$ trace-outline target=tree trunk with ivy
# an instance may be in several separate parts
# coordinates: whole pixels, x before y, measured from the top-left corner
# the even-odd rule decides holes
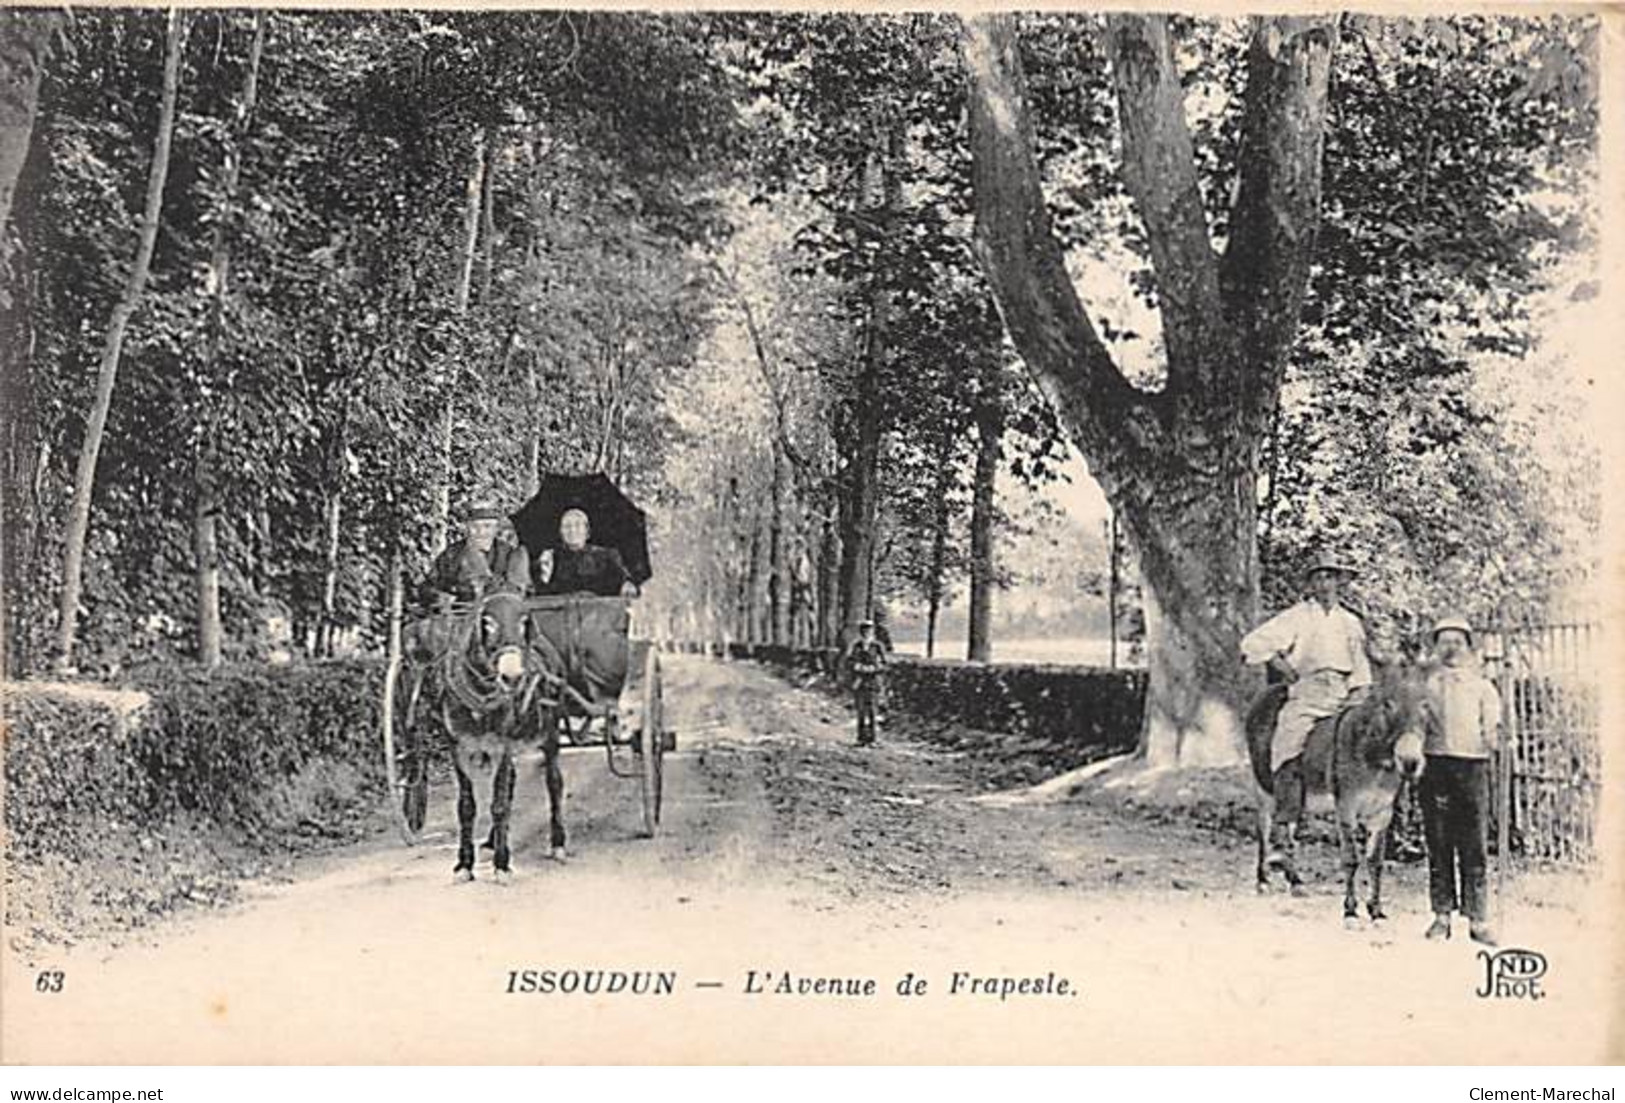
[[[1107,19],[1107,37],[1122,133],[1124,179],[1145,228],[1163,322],[1168,381],[1161,391],[1139,390],[1124,378],[1089,320],[1070,279],[1044,203],[1013,18],[999,14],[967,21],[962,45],[970,86],[978,249],[1011,337],[1120,517],[1139,557],[1148,607],[1149,688],[1140,752],[1153,765],[1190,766],[1237,761],[1242,713],[1255,680],[1241,665],[1238,642],[1259,613],[1256,489],[1260,447],[1277,406],[1286,357],[1296,331],[1319,219],[1322,141],[1336,28],[1335,17],[1260,18],[1248,51],[1237,190],[1224,253],[1214,251],[1204,211],[1172,40],[1165,16],[1125,15]]]

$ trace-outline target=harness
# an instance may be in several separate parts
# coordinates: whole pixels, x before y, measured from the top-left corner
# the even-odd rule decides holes
[[[450,695],[441,697],[442,720],[450,730],[450,706],[452,698],[472,715],[483,717],[513,704],[516,694],[519,699],[517,713],[524,716],[536,705],[551,706],[559,702],[553,691],[563,684],[563,678],[549,668],[544,655],[527,641],[520,649],[524,657],[524,675],[513,690],[506,687],[502,678],[490,669],[476,633],[478,625],[487,605],[495,600],[518,600],[511,593],[488,594],[464,607],[454,606],[448,615],[451,637],[443,652],[428,665],[438,672],[440,683]]]

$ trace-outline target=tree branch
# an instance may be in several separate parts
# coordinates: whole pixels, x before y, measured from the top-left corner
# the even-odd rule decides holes
[[[791,461],[798,480],[807,474],[810,466],[791,440],[788,430],[789,417],[787,389],[773,365],[764,334],[760,330],[753,308],[743,288],[733,274],[727,271],[717,261],[712,261],[712,270],[724,282],[739,308],[753,349],[760,374],[774,410],[775,434],[785,455]]]
[[[1155,451],[1159,430],[1156,397],[1136,390],[1123,377],[1089,321],[1065,267],[1062,249],[1054,236],[1033,154],[1033,132],[1012,15],[994,14],[965,20],[962,38],[963,58],[968,77],[977,249],[1006,328],[1032,374],[1088,459],[1093,474],[1104,484],[1114,482],[1126,446]]]
[[[1336,17],[1279,16],[1258,20],[1249,50],[1242,133],[1238,155],[1240,186],[1230,221],[1231,233],[1220,268],[1220,286],[1227,313],[1242,338],[1237,382],[1247,419],[1259,433],[1277,401],[1286,356],[1297,328],[1313,256],[1321,202],[1323,136],[1337,28]]]
[[[1166,15],[1120,15],[1108,17],[1108,51],[1118,96],[1125,182],[1146,227],[1157,284],[1167,352],[1170,391],[1193,386],[1204,394],[1216,380],[1212,369],[1227,345],[1219,290],[1217,258],[1210,239],[1191,140],[1184,114],[1184,100]]]

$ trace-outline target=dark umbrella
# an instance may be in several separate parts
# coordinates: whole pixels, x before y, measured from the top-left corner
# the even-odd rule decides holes
[[[533,558],[545,550],[561,547],[559,525],[563,514],[571,509],[581,509],[589,519],[591,544],[613,548],[619,553],[632,581],[640,586],[651,577],[647,537],[647,524],[644,512],[622,493],[607,476],[600,473],[573,475],[552,473],[545,476],[536,495],[511,517],[517,535]]]

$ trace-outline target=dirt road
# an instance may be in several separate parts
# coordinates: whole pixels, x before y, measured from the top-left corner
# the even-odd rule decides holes
[[[183,1062],[914,1061],[1198,1062],[1248,1060],[1502,1063],[1589,1060],[1601,1055],[1609,1023],[1594,1012],[1610,985],[1599,909],[1521,904],[1509,913],[1505,942],[1542,951],[1549,961],[1542,1000],[1478,998],[1486,967],[1467,940],[1424,944],[1425,903],[1416,869],[1401,872],[1385,929],[1343,930],[1329,854],[1319,857],[1315,896],[1255,895],[1245,840],[1133,818],[1084,802],[994,804],[978,798],[977,765],[926,745],[892,739],[871,750],[852,747],[849,717],[821,696],[788,688],[759,669],[678,657],[670,662],[667,697],[681,750],[668,760],[666,822],[658,840],[638,838],[637,786],[609,776],[600,752],[567,756],[569,861],[545,861],[545,802],[534,762],[522,766],[515,831],[517,878],[453,882],[454,800],[437,790],[426,840],[413,848],[385,838],[301,864],[289,881],[255,884],[238,905],[179,917],[138,945],[80,945],[43,966],[62,975],[61,992],[36,992],[41,965],[7,962],[0,1043],[7,1061],[146,1063]]]

